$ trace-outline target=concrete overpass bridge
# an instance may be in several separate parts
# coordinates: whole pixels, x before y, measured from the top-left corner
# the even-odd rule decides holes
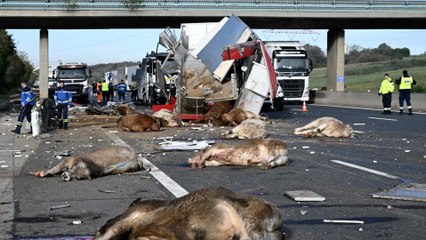
[[[40,86],[47,86],[48,66],[48,29],[88,29],[123,28],[148,28],[179,27],[182,22],[218,21],[225,16],[232,14],[239,16],[252,28],[301,29],[328,29],[327,66],[328,89],[335,91],[344,91],[344,29],[424,29],[426,25],[426,0],[328,0],[0,0],[0,28],[29,29],[40,29]],[[47,88],[40,93],[42,98],[47,97]]]

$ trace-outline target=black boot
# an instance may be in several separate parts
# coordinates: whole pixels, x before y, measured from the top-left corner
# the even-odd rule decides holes
[[[32,129],[32,125],[30,128],[30,131],[26,133],[28,134],[32,134],[33,133]]]
[[[400,110],[399,115],[403,115],[403,110]]]
[[[409,115],[413,115],[412,109],[408,109],[409,113]]]
[[[64,130],[68,130],[68,122],[64,122],[63,124],[63,128]]]
[[[21,130],[21,125],[17,125],[15,130],[11,130],[11,132],[18,134],[20,134]]]
[[[59,120],[59,129],[62,129],[63,127],[63,121],[61,120]]]

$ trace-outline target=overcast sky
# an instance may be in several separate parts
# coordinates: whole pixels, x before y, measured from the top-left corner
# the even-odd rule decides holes
[[[158,40],[158,34],[164,29],[116,29],[112,30],[49,30],[49,66],[57,66],[59,59],[63,62],[85,62],[91,65],[101,63],[108,63],[126,61],[139,61],[144,57],[146,53],[155,50]],[[413,55],[421,54],[426,52],[426,30],[345,30],[345,42],[349,45],[358,45],[365,48],[373,48],[382,43],[386,43],[394,48],[408,47]],[[313,45],[317,45],[326,51],[327,30],[314,30],[310,31],[304,30],[255,30],[259,37],[263,40],[296,40]],[[35,67],[39,67],[39,30],[19,30],[7,29],[8,33],[12,35],[18,51],[25,52]],[[180,31],[176,29],[177,35]]]

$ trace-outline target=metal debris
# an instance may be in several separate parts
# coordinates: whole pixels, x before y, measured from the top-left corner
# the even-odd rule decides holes
[[[394,188],[377,193],[370,195],[374,198],[380,198],[398,200],[415,201],[422,202],[426,202],[426,184],[412,183],[410,184],[398,186]]]
[[[326,199],[326,198],[314,192],[307,190],[299,190],[295,191],[287,191],[283,194],[289,197],[295,201],[300,202],[318,202],[325,201]]]
[[[67,208],[70,207],[70,204],[62,204],[64,205],[59,205],[53,206],[48,208],[48,212],[49,211],[57,209]]]
[[[326,223],[330,223],[347,224],[364,224],[364,221],[358,220],[340,220],[328,219],[324,219],[323,222]]]
[[[353,123],[354,126],[363,126],[367,124],[364,123]]]
[[[71,150],[65,150],[61,152],[54,152],[53,154],[56,156],[70,156],[71,154]]]

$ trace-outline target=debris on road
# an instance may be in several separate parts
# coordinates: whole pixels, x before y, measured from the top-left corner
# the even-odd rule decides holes
[[[413,183],[405,185],[399,186],[398,186],[394,188],[377,193],[370,195],[374,198],[380,198],[396,200],[402,200],[411,201],[426,202],[426,184]]]
[[[80,220],[74,220],[73,223],[74,225],[78,225],[82,224],[82,221]]]
[[[308,212],[308,210],[301,210],[300,213],[302,215],[306,215]]]
[[[302,146],[302,149],[310,149],[310,147],[308,146]]]
[[[160,145],[159,149],[171,151],[175,150],[184,151],[202,150],[210,146],[210,145],[215,143],[215,141],[210,141],[206,140],[200,141],[194,140],[189,142],[179,141],[167,141],[160,143]]]
[[[403,151],[407,153],[411,152],[412,151],[408,149],[406,150]]]
[[[57,151],[53,153],[55,156],[63,156],[61,157],[66,156],[70,156],[71,154],[71,150],[65,150],[61,152],[59,152]]]
[[[70,204],[67,203],[67,204],[53,206],[48,208],[48,212],[49,211],[57,209],[67,208],[70,207]]]
[[[116,193],[116,191],[110,190],[104,190],[100,189],[97,191],[104,193]]]
[[[323,222],[326,223],[330,223],[347,224],[364,224],[364,221],[358,220],[340,220],[328,219],[324,219]]]
[[[0,168],[8,168],[10,166],[8,165],[0,165]]]
[[[367,124],[364,123],[353,123],[354,126],[363,126]]]
[[[321,202],[326,200],[326,198],[312,191],[306,190],[299,190],[295,191],[287,191],[283,194],[289,197],[295,201],[300,202]]]

